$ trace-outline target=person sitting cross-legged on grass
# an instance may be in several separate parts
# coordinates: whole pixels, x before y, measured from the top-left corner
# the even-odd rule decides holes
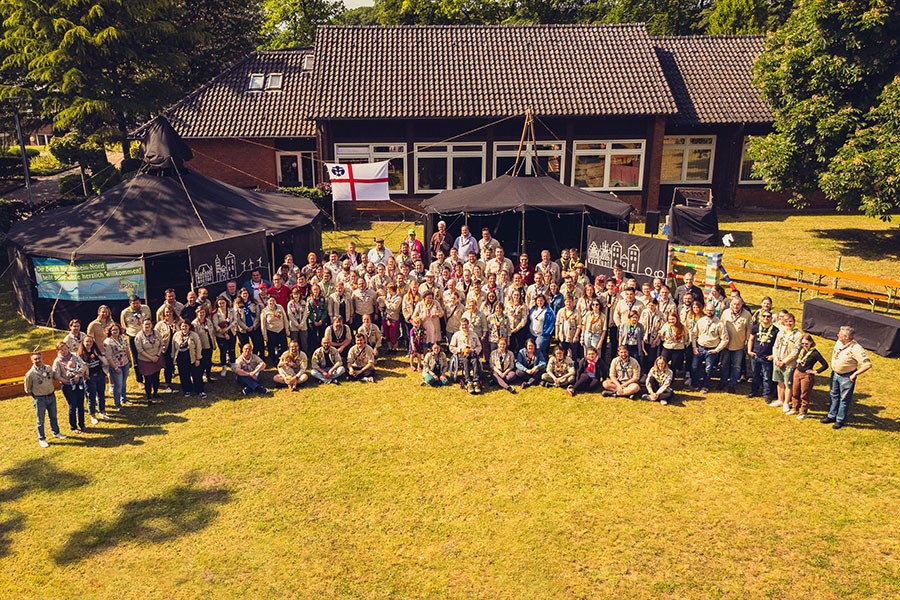
[[[354,346],[351,347],[348,354],[347,369],[348,376],[351,380],[374,383],[375,353],[372,347],[367,344],[367,338],[365,334],[361,332],[356,335]]]
[[[629,356],[628,350],[623,344],[618,347],[618,355],[610,362],[609,378],[603,382],[604,391],[602,395],[619,397],[632,396],[640,391],[639,383],[641,372],[639,362]]]
[[[547,387],[555,387],[566,388],[572,385],[575,380],[575,367],[573,359],[565,353],[564,349],[560,345],[555,348],[553,355],[549,359],[546,371],[542,376],[542,386]]]
[[[300,348],[300,343],[296,340],[292,340],[289,344],[288,350],[281,355],[277,368],[278,372],[272,379],[277,383],[286,385],[290,391],[296,391],[298,385],[307,381],[309,377],[307,373],[308,360],[306,354]]]
[[[522,383],[523,389],[539,384],[543,373],[546,368],[547,363],[544,355],[537,346],[534,339],[529,338],[526,342],[525,347],[520,350],[516,358],[515,368],[517,377]]]
[[[585,349],[585,357],[579,360],[575,374],[574,383],[566,388],[567,394],[573,398],[579,391],[595,392],[602,389],[602,382],[605,365],[599,356],[597,348],[591,346]]]
[[[268,393],[268,389],[260,384],[262,372],[266,367],[265,362],[258,356],[253,353],[253,346],[248,343],[243,345],[241,353],[237,358],[234,364],[233,369],[239,383],[242,387],[242,392],[245,396],[251,391],[256,391],[262,394]]]
[[[442,386],[449,385],[450,381],[448,377],[448,365],[449,361],[440,344],[436,342],[432,346],[431,350],[425,355],[423,361],[422,376],[423,380],[422,385],[427,384],[433,386]]]
[[[470,328],[469,321],[465,316],[460,322],[460,330],[453,335],[450,344],[450,352],[457,357],[457,361],[463,372],[463,378],[461,382],[470,394],[480,393],[481,389],[480,384],[481,369],[480,356],[482,348],[481,342]]]
[[[674,376],[672,370],[668,366],[666,360],[663,356],[658,356],[647,375],[646,384],[647,393],[643,395],[643,399],[656,402],[657,401],[662,405],[667,405],[669,401],[673,398],[672,385]]]
[[[311,376],[322,383],[339,384],[339,380],[346,372],[340,352],[336,349],[327,337],[323,337],[321,341],[321,346],[314,351],[311,360]]]
[[[507,337],[499,337],[496,342],[497,348],[491,353],[490,362],[491,373],[496,383],[503,389],[510,393],[516,393],[511,384],[517,383],[517,379],[515,371],[515,358],[512,352],[508,348]]]

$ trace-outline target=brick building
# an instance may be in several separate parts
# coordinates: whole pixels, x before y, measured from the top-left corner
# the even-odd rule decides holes
[[[366,162],[390,159],[391,202],[364,203],[366,208],[393,211],[402,205],[413,207],[440,191],[484,182],[513,169],[527,108],[536,116],[534,142],[526,145],[520,174],[544,173],[582,189],[612,192],[642,212],[668,206],[675,187],[711,187],[716,204],[728,207],[786,207],[787,195],[768,192],[752,177],[745,153],[748,138],[771,131],[772,113],[752,83],[752,64],[764,48],[761,36],[651,37],[642,24],[598,25],[319,27],[315,48],[255,52],[165,112],[193,150],[196,158],[187,166],[238,186],[270,188],[280,185],[314,185],[324,178],[321,162]],[[339,204],[340,215],[354,211],[353,204]]]

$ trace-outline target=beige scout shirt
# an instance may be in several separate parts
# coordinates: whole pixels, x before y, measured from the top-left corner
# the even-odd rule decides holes
[[[640,378],[641,372],[640,366],[636,359],[629,357],[627,364],[620,357],[616,356],[611,362],[609,372],[609,377],[615,379],[620,383],[622,383],[631,379]]]
[[[253,353],[249,358],[244,358],[243,354],[240,354],[235,361],[234,365],[235,369],[239,369],[245,372],[250,373],[257,369],[258,366],[263,363],[262,359]]]
[[[720,352],[728,345],[729,339],[727,328],[723,322],[718,318],[714,316],[710,317],[704,316],[697,321],[695,334],[693,341],[694,347],[700,346]]]
[[[51,367],[43,363],[40,368],[33,366],[25,375],[24,383],[25,393],[32,396],[44,396],[54,394],[53,375]]]
[[[773,349],[773,361],[783,361],[787,366],[793,367],[796,366],[796,361],[800,348],[799,343],[802,336],[801,332],[797,329],[788,330],[783,328],[778,334]]]
[[[367,344],[361,350],[355,343],[350,349],[348,353],[348,366],[358,370],[366,367],[371,362],[374,366],[375,358],[375,354],[373,348]]]
[[[848,375],[858,369],[860,365],[871,363],[871,360],[866,351],[856,340],[851,340],[845,344],[838,341],[835,346],[832,354],[831,367],[834,372],[843,375]]]
[[[730,308],[724,311],[721,318],[726,327],[728,335],[728,343],[727,350],[732,351],[739,350],[745,347],[749,337],[752,317],[751,313],[744,308],[739,314],[733,314]]]
[[[120,314],[120,324],[127,335],[134,338],[141,329],[143,321],[147,318],[151,318],[151,309],[147,306],[143,304],[137,312],[133,311],[130,306],[124,309]]]

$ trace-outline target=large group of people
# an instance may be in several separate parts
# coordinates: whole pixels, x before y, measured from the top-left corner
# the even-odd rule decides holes
[[[70,430],[77,435],[85,429],[85,399],[92,425],[106,419],[107,390],[116,407],[127,405],[126,382],[132,369],[149,405],[163,392],[172,392],[176,373],[183,395],[206,397],[205,384],[213,378],[214,353],[218,351],[218,375],[225,378],[230,368],[243,395],[269,393],[262,380],[267,367],[275,367],[274,384],[294,391],[309,385],[338,385],[342,381],[375,382],[377,362],[388,354],[404,353],[423,386],[458,386],[477,395],[488,382],[511,393],[533,386],[562,389],[570,396],[586,393],[670,403],[679,388],[708,393],[716,377],[718,388],[735,394],[740,381],[750,381],[749,397],[761,397],[787,414],[805,420],[816,375],[831,367],[831,407],[823,421],[840,428],[848,419],[855,379],[872,365],[850,328],[842,328],[829,364],[816,349],[814,339],[798,330],[794,316],[785,310],[776,313],[768,297],[754,313],[747,308],[738,290],[715,286],[705,294],[688,271],[674,291],[658,278],[639,284],[617,264],[611,276],[590,277],[576,249],[563,250],[556,261],[546,249],[534,263],[524,252],[513,263],[486,227],[477,240],[465,224],[454,238],[443,221],[426,244],[411,229],[395,254],[380,239],[365,253],[350,242],[345,253],[309,254],[305,265],[296,264],[290,254],[268,282],[255,270],[242,286],[232,280],[215,299],[203,288],[188,292],[183,304],[170,289],[155,313],[135,295],[116,319],[108,306],[99,307],[97,318],[85,327],[74,319],[51,367],[36,353],[25,381],[26,392],[34,397],[39,441],[45,446],[44,413],[49,415],[53,435],[63,438],[56,421],[53,379],[59,380],[68,405]]]

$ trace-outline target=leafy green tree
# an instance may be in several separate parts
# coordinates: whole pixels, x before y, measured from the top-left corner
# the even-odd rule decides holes
[[[379,23],[383,25],[403,25],[486,24],[498,24],[511,14],[508,3],[494,0],[375,0]]]
[[[683,35],[700,33],[702,29],[702,14],[712,5],[712,0],[611,0],[608,6],[598,4],[600,16],[596,22],[615,23],[644,22],[650,35]]]
[[[84,196],[89,196],[89,178],[86,171],[90,170],[92,177],[99,175],[111,167],[103,147],[93,142],[88,141],[81,135],[72,131],[64,136],[52,138],[48,147],[50,153],[62,164],[78,164]]]
[[[355,8],[346,10],[335,17],[334,23],[340,25],[364,25],[368,26],[375,25],[379,25],[377,9],[373,6],[362,6]]]
[[[344,10],[344,4],[339,0],[264,0],[264,15],[265,19],[262,31],[265,38],[265,47],[276,49],[309,46],[313,45],[315,37],[315,30],[318,25],[331,24]]]
[[[766,31],[768,16],[768,4],[763,0],[717,0],[708,16],[707,33],[714,35],[758,34]]]
[[[843,210],[860,209],[868,215],[883,218],[900,205],[897,181],[900,134],[897,69],[900,60],[900,11],[895,0],[800,0],[785,24],[767,40],[766,49],[755,66],[755,82],[775,112],[774,132],[751,142],[750,155],[757,163],[754,172],[767,180],[767,189],[792,191],[796,206],[805,206],[813,193],[820,189]]]

